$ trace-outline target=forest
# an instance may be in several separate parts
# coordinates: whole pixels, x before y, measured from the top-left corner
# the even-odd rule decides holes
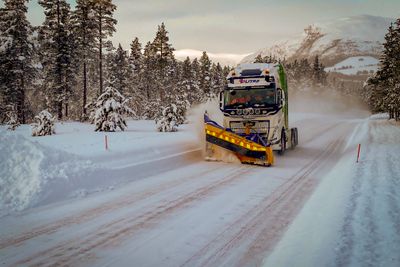
[[[159,122],[168,117],[168,125],[174,120],[174,126],[159,125],[158,129],[162,131],[175,130],[176,126],[184,122],[187,109],[194,104],[204,102],[218,95],[225,84],[225,78],[230,68],[211,61],[206,52],[198,59],[179,61],[175,58],[173,45],[169,41],[168,32],[164,23],[158,25],[154,39],[144,44],[137,37],[133,39],[127,51],[119,44],[114,44],[109,40],[116,30],[117,20],[113,17],[117,6],[110,0],[77,0],[74,11],[65,0],[39,0],[45,15],[43,25],[33,27],[26,16],[28,9],[26,0],[4,0],[4,7],[0,9],[0,123],[11,125],[11,130],[21,124],[32,123],[42,111],[60,121],[70,120],[89,121],[96,124],[96,130],[114,131],[116,124],[123,131],[125,122],[119,116],[125,114],[137,119],[147,119]],[[280,62],[286,66],[290,87],[298,89],[311,87],[323,90],[330,88],[361,97],[370,107],[373,112],[388,112],[391,118],[400,119],[400,18],[395,23],[390,26],[386,35],[381,60],[380,69],[362,85],[359,81],[355,89],[346,89],[344,82],[331,77],[325,70],[318,57],[311,63],[306,59],[297,59],[291,62],[281,59],[258,56],[254,62]],[[111,117],[110,112],[114,112],[114,127],[104,126],[104,120]]]
[[[47,110],[58,120],[95,120],[94,112],[98,101],[107,90],[112,90],[121,96],[132,117],[143,119],[155,119],[162,116],[164,109],[174,107],[179,109],[179,113],[183,114],[190,105],[201,102],[216,95],[225,82],[225,77],[229,69],[211,61],[205,51],[199,60],[187,58],[182,62],[176,60],[173,53],[175,48],[171,45],[164,22],[158,26],[154,39],[143,45],[138,38],[133,38],[128,52],[120,44],[115,45],[108,39],[114,34],[117,21],[113,16],[116,6],[111,0],[78,0],[74,11],[65,0],[58,1],[44,0],[38,1],[45,13],[45,21],[39,27],[33,27],[27,19],[27,0],[6,0],[0,12],[0,60],[1,64],[0,73],[0,122],[19,125],[32,122],[35,116],[42,110]]]

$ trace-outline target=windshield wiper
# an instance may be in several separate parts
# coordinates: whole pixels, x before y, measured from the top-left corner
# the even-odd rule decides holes
[[[225,108],[240,108],[245,107],[245,104],[241,103],[236,103],[234,104],[226,105]]]

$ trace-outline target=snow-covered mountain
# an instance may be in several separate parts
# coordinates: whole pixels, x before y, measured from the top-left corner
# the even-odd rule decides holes
[[[278,58],[294,59],[305,58],[312,58],[319,55],[323,63],[327,66],[332,66],[341,61],[354,56],[370,56],[378,58],[382,48],[382,43],[388,27],[395,19],[368,15],[361,15],[350,17],[316,23],[305,28],[304,33],[290,40],[285,40],[277,42],[271,46],[261,49],[243,59],[242,62],[252,62],[256,56],[260,54],[264,56],[274,55]]]
[[[374,57],[368,56],[359,56],[357,57],[350,57],[334,65],[335,66],[325,68],[325,71],[330,72],[337,72],[348,75],[366,74],[370,74],[375,72],[378,70],[379,64],[379,60]]]
[[[245,57],[251,55],[249,54],[238,54],[216,53],[208,53],[207,51],[207,54],[212,61],[216,63],[220,63],[223,66],[235,66]],[[190,49],[183,49],[181,50],[177,50],[174,52],[175,56],[178,60],[185,60],[187,56],[188,57],[192,60],[195,58],[199,59],[202,55],[203,51],[196,50]]]

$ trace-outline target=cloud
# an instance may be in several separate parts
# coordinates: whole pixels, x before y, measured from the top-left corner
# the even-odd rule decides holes
[[[176,49],[184,49],[189,48],[217,53],[227,53],[242,54],[251,52],[283,39],[288,39],[302,32],[303,28],[310,24],[326,19],[332,19],[340,17],[367,14],[390,17],[400,17],[400,1],[396,0],[375,1],[369,0],[273,0],[175,0],[152,0],[148,1],[138,0],[114,0],[117,9],[114,15],[118,21],[117,30],[112,39],[115,44],[121,43],[126,50],[133,37],[138,37],[143,44],[154,39],[157,28],[160,23],[165,21],[171,42]],[[34,25],[39,25],[43,20],[43,10],[36,1],[29,1],[29,18]],[[74,0],[67,0],[74,7]],[[0,2],[1,7],[4,2]]]

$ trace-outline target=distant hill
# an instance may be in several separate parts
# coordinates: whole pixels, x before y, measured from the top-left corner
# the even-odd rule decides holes
[[[261,49],[254,53],[244,58],[241,62],[245,63],[252,62],[257,55],[267,56],[271,55],[281,59],[284,58],[290,60],[306,58],[311,60],[318,54],[322,62],[326,66],[331,67],[351,57],[369,56],[378,59],[382,50],[382,45],[387,28],[396,19],[366,15],[355,16],[328,21],[320,23],[316,23],[307,27],[302,35],[292,39],[277,42],[271,46]],[[331,71],[335,70],[332,67]]]

